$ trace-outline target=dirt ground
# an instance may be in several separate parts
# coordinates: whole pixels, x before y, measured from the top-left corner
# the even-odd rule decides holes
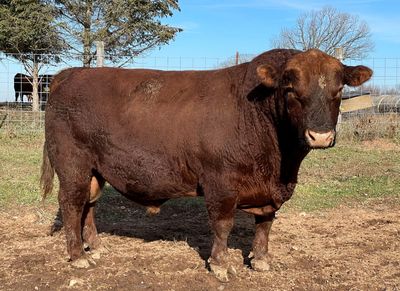
[[[398,201],[378,200],[350,207],[343,206],[327,211],[310,213],[285,211],[279,214],[273,225],[270,243],[270,251],[272,255],[271,270],[265,273],[256,272],[248,267],[248,259],[228,283],[221,283],[206,269],[205,262],[210,252],[211,242],[206,213],[203,203],[197,200],[169,203],[162,207],[160,215],[153,217],[147,217],[144,210],[121,197],[110,197],[99,202],[97,216],[97,224],[103,244],[108,251],[95,260],[96,265],[86,269],[75,269],[68,263],[63,231],[48,235],[57,207],[48,205],[44,208],[24,207],[0,211],[0,290],[220,290],[400,290],[400,206]],[[248,256],[254,232],[252,216],[238,212],[235,225],[229,244],[239,258]]]

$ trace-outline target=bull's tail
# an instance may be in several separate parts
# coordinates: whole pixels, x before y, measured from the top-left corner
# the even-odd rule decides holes
[[[47,146],[46,141],[43,148],[43,159],[41,169],[41,173],[40,184],[42,191],[42,195],[43,199],[46,199],[47,195],[51,193],[53,188],[54,173],[54,169],[51,164],[49,159],[47,150]]]

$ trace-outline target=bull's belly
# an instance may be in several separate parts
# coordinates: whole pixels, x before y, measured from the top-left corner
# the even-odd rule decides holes
[[[193,176],[188,176],[186,171],[179,168],[171,167],[167,161],[153,157],[149,157],[147,163],[143,158],[139,159],[135,159],[131,157],[122,158],[117,156],[113,156],[107,161],[100,164],[98,171],[108,183],[127,198],[143,205],[155,205],[160,204],[168,199],[189,196],[196,196],[197,179]]]

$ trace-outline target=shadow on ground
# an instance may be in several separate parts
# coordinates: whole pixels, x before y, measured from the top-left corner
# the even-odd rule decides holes
[[[193,248],[197,250],[202,259],[206,260],[210,256],[212,243],[212,234],[209,227],[207,211],[202,197],[175,199],[169,201],[162,205],[160,213],[154,216],[146,215],[146,208],[129,200],[115,191],[112,187],[106,186],[101,197],[96,204],[96,224],[99,233],[104,233],[121,236],[137,238],[149,242],[161,240],[172,241],[185,241]],[[235,225],[231,233],[228,243],[229,248],[239,249],[243,252],[245,264],[249,264],[247,257],[251,250],[251,246],[254,235],[254,222],[253,217],[245,213],[238,211],[235,218]],[[54,228],[59,231],[59,226]]]

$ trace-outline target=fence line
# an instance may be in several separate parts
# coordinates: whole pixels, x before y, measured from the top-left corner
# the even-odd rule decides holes
[[[373,78],[361,87],[352,89],[362,94],[369,93],[373,102],[373,106],[367,110],[361,110],[354,112],[344,114],[343,119],[363,116],[368,115],[381,115],[395,113],[400,114],[400,58],[369,58],[360,60],[345,60],[346,65],[356,65],[360,64],[368,66],[374,71]],[[7,128],[15,128],[19,130],[39,131],[42,130],[44,122],[44,116],[43,112],[33,114],[31,111],[31,103],[27,102],[15,102],[14,77],[17,73],[28,74],[25,70],[23,65],[14,58],[6,55],[0,55],[0,130]],[[207,70],[227,67],[235,64],[236,60],[240,63],[248,61],[255,57],[255,54],[239,54],[238,58],[233,53],[231,58],[205,57],[171,57],[167,56],[163,57],[158,56],[148,57],[138,57],[128,62],[123,66],[126,68],[141,68],[167,70]],[[40,75],[52,75],[63,69],[70,67],[81,66],[81,61],[77,58],[66,59],[61,56],[56,56],[50,55],[41,59],[53,60],[57,59],[63,61],[56,64],[43,65]],[[111,61],[112,57],[105,55],[105,66],[114,66]],[[41,107],[45,106],[45,100],[42,100]]]

